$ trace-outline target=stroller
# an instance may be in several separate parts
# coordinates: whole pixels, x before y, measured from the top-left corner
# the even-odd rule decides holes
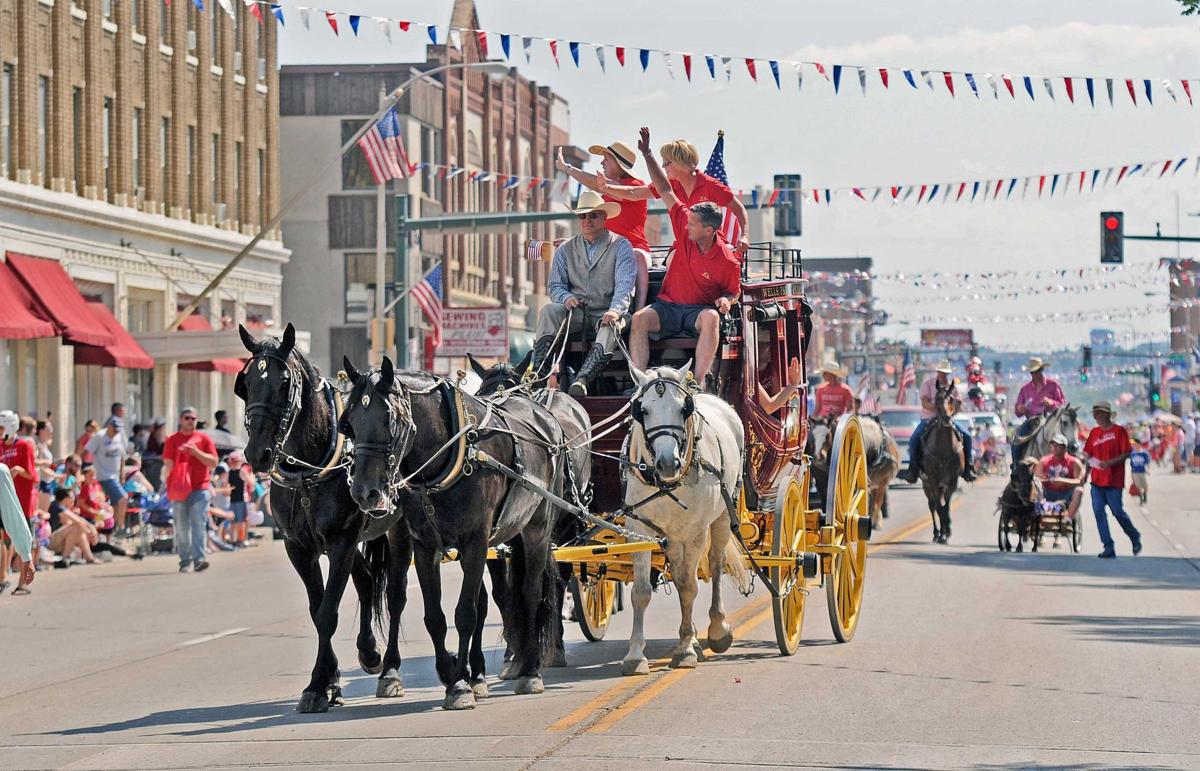
[[[174,550],[173,520],[170,503],[165,494],[141,494],[138,503],[141,515],[140,542],[138,549],[140,554],[171,554]]]

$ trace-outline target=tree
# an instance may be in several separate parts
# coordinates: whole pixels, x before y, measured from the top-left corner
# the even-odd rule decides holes
[[[1179,0],[1179,1],[1183,7],[1182,15],[1193,15],[1200,14],[1200,0]]]

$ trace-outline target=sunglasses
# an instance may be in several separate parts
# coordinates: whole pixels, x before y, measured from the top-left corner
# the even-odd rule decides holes
[[[193,415],[185,415],[181,417],[181,421],[193,421],[197,420],[197,416]]]
[[[580,220],[595,219],[603,219],[607,216],[602,212],[594,212],[596,211],[576,215]]]

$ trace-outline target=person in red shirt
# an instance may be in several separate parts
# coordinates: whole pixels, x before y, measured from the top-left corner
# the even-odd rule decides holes
[[[822,384],[815,389],[814,396],[814,416],[819,418],[829,416],[839,416],[853,411],[855,398],[851,389],[841,381],[841,368],[836,362],[828,362],[822,368]]]
[[[1051,453],[1040,459],[1037,470],[1037,476],[1042,481],[1044,500],[1067,503],[1067,515],[1071,517],[1075,516],[1081,502],[1085,471],[1083,463],[1075,457],[1067,453],[1068,441],[1064,435],[1058,433],[1050,439]]]
[[[180,412],[180,430],[167,438],[163,451],[163,472],[166,478],[166,492],[172,507],[175,540],[180,561],[180,572],[189,572],[193,567],[197,573],[210,567],[205,557],[207,515],[211,496],[211,473],[219,459],[213,440],[205,434],[196,430],[197,412],[193,407],[186,407]]]
[[[1140,534],[1123,508],[1124,465],[1132,450],[1129,434],[1123,427],[1112,422],[1113,408],[1109,402],[1099,402],[1093,406],[1093,416],[1097,424],[1090,433],[1083,448],[1091,471],[1091,497],[1099,535],[1104,549],[1098,556],[1102,558],[1112,558],[1116,556],[1106,514],[1106,508],[1110,511],[1132,543],[1133,554],[1137,555],[1142,549]]]
[[[10,410],[4,410],[0,415],[0,463],[8,467],[17,500],[21,507],[26,527],[35,513],[38,493],[35,455],[32,441],[19,436],[20,418]],[[20,577],[14,594],[29,594],[28,584],[33,581],[33,561],[27,561],[10,546],[11,539],[0,521],[0,585],[0,593],[7,587],[6,575],[11,560],[15,559]]]
[[[649,337],[668,338],[684,334],[697,336],[694,369],[695,376],[711,393],[716,391],[709,375],[719,339],[720,315],[727,314],[740,295],[741,281],[741,261],[720,233],[722,215],[715,203],[703,202],[687,207],[670,191],[662,196],[670,211],[670,219],[675,239],[674,252],[656,301],[633,315],[629,347],[634,367],[645,370],[649,360]],[[649,128],[642,127],[639,147],[655,185],[669,191],[666,175],[651,152]]]

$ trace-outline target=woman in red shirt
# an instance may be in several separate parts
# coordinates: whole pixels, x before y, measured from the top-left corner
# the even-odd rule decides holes
[[[1124,465],[1132,450],[1132,446],[1127,431],[1112,421],[1113,409],[1109,402],[1099,402],[1092,407],[1097,426],[1091,431],[1083,448],[1091,471],[1091,497],[1099,535],[1103,545],[1103,551],[1098,556],[1102,558],[1112,558],[1116,556],[1106,514],[1107,507],[1131,541],[1135,557],[1142,549],[1140,534],[1123,508]]]
[[[30,440],[19,437],[20,418],[10,410],[4,410],[0,415],[0,462],[9,468],[16,498],[22,510],[26,528],[36,509],[37,493],[37,476],[33,445]],[[13,594],[29,594],[28,585],[34,579],[33,563],[11,549],[9,535],[0,524],[0,593],[8,587],[6,578],[9,562],[15,558],[21,577]]]

